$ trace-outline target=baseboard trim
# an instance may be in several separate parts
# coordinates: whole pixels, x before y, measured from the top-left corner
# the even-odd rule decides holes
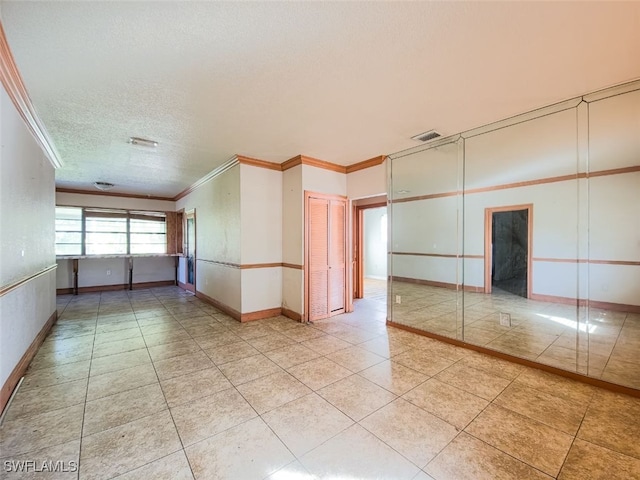
[[[480,293],[484,293],[484,287],[480,287],[468,285],[457,285],[452,283],[442,282],[404,277],[393,276],[390,280],[400,282],[409,283],[456,290],[463,290],[469,292]]]
[[[187,291],[189,291],[193,293],[195,293],[195,286],[191,284],[186,284],[182,282],[178,281],[177,284],[179,287]]]
[[[573,298],[532,293],[530,298],[533,300],[570,305],[581,306],[588,306],[592,308],[596,308],[615,311],[634,313],[640,313],[640,305],[619,304],[615,303]]]
[[[78,288],[78,293],[91,293],[109,291],[128,290],[129,286],[128,284],[117,284],[113,285],[106,285],[82,287]],[[175,282],[171,279],[166,281],[144,282],[131,284],[133,289],[141,289],[154,288],[166,286],[174,286]],[[73,288],[62,288],[56,290],[57,295],[69,294],[73,294]]]
[[[48,319],[25,352],[9,376],[0,390],[0,412],[3,411],[13,391],[20,379],[25,373],[29,365],[54,324],[57,322],[57,310],[55,310]]]
[[[612,391],[618,393],[622,393],[631,396],[640,398],[640,390],[620,385],[603,380],[590,377],[558,368],[500,352],[484,347],[468,343],[455,339],[437,334],[394,322],[387,319],[386,325],[450,344],[485,354],[508,361],[551,373],[567,378]]]
[[[208,303],[238,321],[241,321],[241,314],[240,312],[225,304],[201,292],[196,290],[194,295],[207,303]]]
[[[283,309],[279,308],[268,309],[246,313],[241,314],[240,322],[246,322],[263,319],[267,318],[274,317],[281,315]]]
[[[301,322],[302,320],[302,315],[299,313],[289,309],[283,307],[281,310],[282,310],[282,315],[283,315],[291,319]]]

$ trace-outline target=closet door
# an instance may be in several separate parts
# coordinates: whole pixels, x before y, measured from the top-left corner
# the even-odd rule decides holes
[[[307,264],[306,272],[307,278],[307,318],[312,321],[343,313],[346,309],[346,200],[319,194],[309,194],[307,198],[307,214],[306,218],[307,250],[306,254]]]
[[[308,202],[308,257],[308,273],[309,277],[308,284],[309,291],[308,298],[308,317],[311,321],[328,317],[329,312],[328,308],[329,298],[329,266],[328,262],[329,254],[328,234],[329,230],[329,202],[324,199],[309,197]]]
[[[328,287],[329,291],[329,316],[345,312],[346,298],[345,292],[346,286],[346,201],[331,200],[330,205],[329,254],[329,283]]]

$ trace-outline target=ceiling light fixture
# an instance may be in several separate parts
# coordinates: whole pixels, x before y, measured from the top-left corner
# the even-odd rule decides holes
[[[98,181],[93,184],[97,189],[104,191],[107,191],[112,189],[113,187],[114,189],[114,184],[107,182]]]
[[[440,133],[433,129],[426,132],[411,137],[411,139],[416,141],[425,142],[438,138],[442,136]]]
[[[157,147],[158,143],[158,142],[151,140],[138,137],[130,137],[128,141],[128,143],[135,145],[145,146],[150,147]]]

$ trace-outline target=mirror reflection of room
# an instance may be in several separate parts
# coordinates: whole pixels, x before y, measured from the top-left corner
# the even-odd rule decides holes
[[[597,92],[390,156],[391,302],[389,316],[393,323],[572,372],[640,389],[640,174],[640,82]]]

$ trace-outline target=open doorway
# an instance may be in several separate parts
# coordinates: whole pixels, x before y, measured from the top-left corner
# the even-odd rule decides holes
[[[490,293],[496,289],[526,298],[530,298],[531,290],[531,251],[532,229],[532,205],[513,206],[490,208],[485,209],[485,293]]]
[[[354,295],[354,299],[365,299],[379,302],[386,307],[387,283],[388,276],[387,271],[388,252],[387,241],[387,228],[388,224],[386,202],[386,195],[369,199],[354,201]]]

